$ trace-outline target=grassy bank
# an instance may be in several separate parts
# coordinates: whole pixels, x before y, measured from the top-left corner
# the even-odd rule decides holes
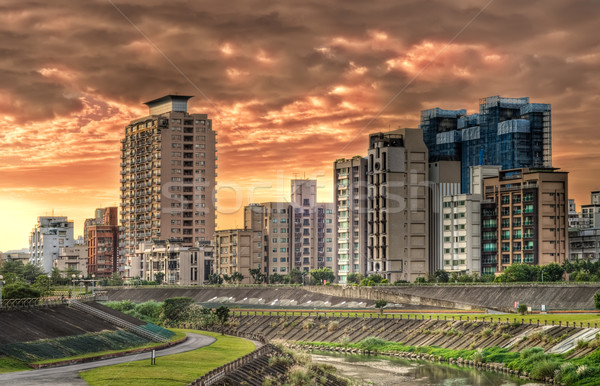
[[[582,322],[585,328],[589,322],[592,328],[596,322],[600,326],[600,313],[596,312],[585,313],[529,314],[525,315],[513,314],[462,313],[458,312],[450,313],[436,311],[428,312],[397,312],[390,310],[386,310],[383,315],[378,312],[360,311],[339,311],[321,310],[305,311],[261,310],[251,311],[240,309],[236,309],[233,316],[248,315],[277,316],[291,315],[300,316],[315,316],[317,312],[322,316],[335,317],[384,318],[421,319],[444,320],[452,320],[452,318],[473,321],[506,322],[507,317],[511,323],[515,319],[520,323],[522,318],[526,323],[537,323],[538,319],[541,325],[545,323],[551,324],[553,322],[557,325],[561,322],[564,326],[568,321],[570,326],[573,323],[577,323],[577,328]]]
[[[201,376],[207,372],[253,351],[255,347],[253,343],[244,339],[230,336],[222,336],[216,333],[200,331],[173,329],[177,332],[193,332],[215,337],[217,341],[208,346],[189,352],[157,358],[156,365],[150,365],[150,360],[144,360],[94,369],[80,373],[81,377],[90,385],[104,385],[108,384],[123,385],[185,385]]]
[[[386,341],[378,338],[371,337],[355,343],[299,342],[294,343],[302,346],[325,347],[344,347],[373,352],[404,352],[433,355],[444,360],[460,358],[478,363],[501,363],[510,369],[528,373],[532,379],[543,380],[547,377],[551,377],[567,385],[597,385],[600,378],[600,349],[596,349],[593,353],[584,357],[570,360],[564,359],[569,354],[547,354],[540,348],[528,348],[519,353],[512,352],[507,349],[496,347],[472,350],[455,350],[429,346],[421,347],[410,346],[395,342]]]

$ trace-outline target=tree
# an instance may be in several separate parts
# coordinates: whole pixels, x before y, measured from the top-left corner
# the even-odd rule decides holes
[[[50,281],[51,281],[49,277],[43,274],[36,277],[33,287],[40,291],[41,296],[48,296],[50,292]]]
[[[386,300],[382,299],[380,299],[375,302],[375,307],[379,308],[381,314],[383,314],[383,308],[388,304]]]
[[[522,263],[520,264],[513,264],[509,266],[505,269],[503,273],[504,277],[503,282],[529,282],[537,280],[538,272],[538,267]]]
[[[237,271],[231,275],[231,280],[237,283],[238,284],[244,279],[244,275]]]
[[[521,315],[525,315],[526,314],[528,310],[528,306],[525,304],[519,304],[517,310]]]
[[[450,278],[449,274],[446,271],[439,269],[435,271],[434,275],[433,275],[436,282],[443,283],[448,283],[448,282]]]
[[[163,283],[165,276],[166,275],[162,272],[157,272],[154,276],[154,281],[159,285]]]
[[[325,268],[314,269],[310,271],[313,286],[314,285],[321,285],[325,282],[323,281],[332,282],[335,280],[335,274],[329,267],[323,267]]]
[[[223,279],[220,275],[213,273],[208,276],[208,283],[212,285],[218,285],[223,283]]]
[[[5,285],[2,289],[2,295],[3,299],[16,299],[37,298],[41,297],[40,291],[33,287],[25,283],[21,282],[14,283]]]
[[[67,284],[66,283],[66,279],[61,275],[60,271],[57,267],[53,267],[52,271],[51,272],[51,281],[53,285]]]
[[[546,281],[551,282],[561,281],[565,270],[562,266],[556,263],[551,263],[544,266],[540,267],[538,281],[542,281],[542,272],[543,274],[543,281],[546,282]]]
[[[262,284],[266,278],[264,274],[260,268],[250,268],[249,270],[249,274],[251,275],[254,284]]]
[[[224,306],[221,306],[215,309],[215,315],[218,321],[221,326],[221,334],[224,335],[224,327],[229,317],[229,313],[230,311],[228,307]]]
[[[228,282],[226,283],[231,283],[233,279],[232,276],[231,276],[227,274],[222,274],[223,281]]]
[[[163,321],[167,322],[172,321],[176,321],[187,309],[195,301],[191,298],[187,297],[175,297],[173,298],[169,298],[164,300],[161,310],[160,316]]]
[[[24,267],[23,263],[19,260],[15,260],[10,258],[4,261],[0,267],[0,274],[4,276],[11,273],[18,277],[23,277]]]
[[[361,274],[359,273],[349,273],[347,277],[347,284],[360,284],[360,283],[363,278]]]
[[[119,272],[113,272],[110,277],[109,280],[109,285],[112,286],[122,286],[124,282],[123,278],[120,276]]]
[[[28,282],[33,284],[37,277],[41,275],[45,275],[45,272],[41,266],[36,264],[27,263],[24,267],[23,272],[23,279]]]
[[[596,309],[600,310],[600,292],[596,292],[594,296],[594,304]]]
[[[283,283],[284,279],[284,276],[277,273],[272,273],[269,277],[269,283],[272,284],[276,284]]]
[[[302,271],[298,268],[294,268],[286,275],[287,279],[286,281],[290,284],[302,284],[304,283],[304,279],[307,274],[307,272],[306,271]]]

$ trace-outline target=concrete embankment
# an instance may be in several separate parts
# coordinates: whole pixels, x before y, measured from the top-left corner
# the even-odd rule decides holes
[[[6,344],[56,338],[108,330],[116,330],[118,327],[97,317],[65,305],[59,305],[51,308],[38,308],[19,310],[4,310],[0,312],[0,344]],[[117,313],[121,318],[138,325],[143,322],[120,313]],[[99,304],[92,305],[108,313],[115,313],[117,312]]]
[[[421,286],[417,285],[393,287],[389,286],[374,287],[340,286],[314,286],[307,289],[318,293],[347,298],[376,300],[384,299],[390,302],[400,302],[415,305],[426,305],[434,307],[461,309],[487,308],[505,312],[515,312],[514,302],[531,306],[533,310],[540,311],[542,305],[546,305],[546,310],[594,310],[593,295],[600,290],[600,285],[577,285],[571,284],[553,285],[531,284],[526,285],[425,285]]]
[[[415,315],[411,318],[368,318],[348,316],[334,316],[325,313],[309,315],[289,312],[285,314],[261,315],[246,314],[242,311],[234,313],[230,324],[233,332],[259,334],[271,341],[275,340],[306,342],[333,342],[356,343],[368,337],[375,337],[394,342],[400,342],[409,346],[433,346],[451,349],[468,349],[492,347],[497,346],[517,352],[529,347],[541,347],[547,352],[564,353],[576,347],[579,340],[591,341],[600,330],[597,326],[583,327],[560,325],[548,325],[519,318],[510,318],[501,323],[492,323],[465,317],[437,317]],[[587,354],[596,348],[581,348],[570,356],[579,356]]]

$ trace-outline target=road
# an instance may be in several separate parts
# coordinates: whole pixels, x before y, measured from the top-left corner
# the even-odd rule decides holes
[[[58,367],[10,373],[0,374],[0,385],[5,384],[25,386],[34,385],[88,385],[85,381],[79,377],[78,373],[81,371],[99,367],[141,360],[150,360],[151,352],[137,354],[91,362]],[[184,342],[168,348],[156,351],[156,356],[158,357],[190,351],[212,344],[216,339],[208,336],[192,333],[186,333],[188,339]]]

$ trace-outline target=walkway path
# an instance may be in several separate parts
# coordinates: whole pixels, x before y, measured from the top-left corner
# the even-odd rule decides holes
[[[86,363],[58,367],[27,371],[0,374],[0,384],[5,384],[25,386],[34,385],[88,385],[85,381],[79,377],[78,373],[81,371],[99,367],[141,360],[150,360],[151,352],[137,354]],[[156,351],[156,356],[158,357],[191,351],[211,344],[217,340],[213,337],[192,333],[186,333],[188,339],[183,343],[164,349]]]

